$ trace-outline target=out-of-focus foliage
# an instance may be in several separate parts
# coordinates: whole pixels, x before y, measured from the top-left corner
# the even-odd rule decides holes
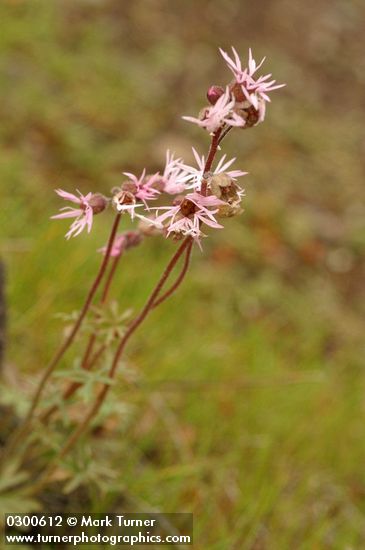
[[[78,308],[100,258],[96,252],[106,239],[111,213],[98,217],[92,235],[64,242],[65,224],[48,219],[59,206],[53,187],[107,192],[120,182],[122,170],[160,169],[167,146],[190,160],[192,144],[204,153],[209,142],[206,133],[181,121],[181,114],[195,114],[205,102],[205,91],[211,83],[224,84],[230,77],[216,49],[233,45],[244,55],[250,45],[258,57],[267,54],[266,69],[288,87],[275,93],[265,123],[252,130],[231,132],[226,151],[238,157],[237,165],[251,173],[244,180],[247,193],[245,214],[226,222],[226,228],[205,241],[203,255],[195,251],[190,274],[179,294],[155,312],[128,347],[128,367],[138,379],[122,373],[112,390],[134,413],[119,426],[117,414],[97,437],[95,467],[85,468],[84,475],[94,479],[105,462],[113,473],[108,493],[107,475],[103,477],[103,498],[92,495],[101,512],[129,499],[133,510],[194,511],[197,549],[358,548],[365,546],[364,327],[364,168],[365,6],[361,0],[292,2],[288,0],[241,1],[93,0],[3,0],[0,5],[0,146],[2,253],[8,269],[9,345],[6,370],[9,384],[26,393],[59,341],[60,320],[49,315]],[[173,248],[173,244],[151,239],[122,260],[114,289],[124,308],[141,306]],[[69,355],[63,366],[70,369],[72,359]]]

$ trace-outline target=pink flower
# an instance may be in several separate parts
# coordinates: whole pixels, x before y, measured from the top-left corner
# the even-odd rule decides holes
[[[155,199],[160,192],[158,188],[161,179],[159,173],[147,177],[145,168],[139,178],[133,174],[128,172],[123,173],[129,178],[128,181],[123,182],[121,186],[112,190],[114,194],[112,200],[114,206],[118,212],[128,212],[133,220],[135,213],[135,209],[144,205],[146,209],[149,209],[147,201]],[[139,203],[136,201],[140,201],[144,204]]]
[[[91,192],[84,196],[77,189],[78,196],[60,189],[56,189],[55,192],[62,198],[78,205],[78,208],[68,207],[61,208],[61,213],[51,217],[51,219],[76,218],[74,222],[71,225],[69,231],[65,234],[68,240],[71,236],[75,237],[81,233],[86,226],[88,233],[90,232],[92,227],[94,210],[93,211],[93,206],[90,202],[93,197],[96,197]]]
[[[215,104],[205,109],[205,111],[202,118],[197,118],[186,116],[181,117],[185,120],[192,122],[206,129],[209,133],[213,133],[225,124],[232,126],[238,126],[243,127],[245,124],[245,120],[234,111],[236,100],[231,97],[229,87],[227,87],[225,93],[219,97]]]
[[[218,211],[218,207],[211,211],[209,207],[217,207],[222,206],[225,202],[212,195],[205,197],[198,193],[194,192],[186,195],[179,204],[171,206],[157,208],[157,215],[155,219],[146,218],[139,216],[145,221],[156,226],[160,229],[166,229],[167,237],[172,233],[190,236],[194,239],[201,249],[200,239],[205,236],[201,229],[201,225],[204,224],[213,228],[222,228],[223,226],[218,223],[214,216]],[[160,214],[160,210],[165,212]]]
[[[140,177],[138,179],[134,174],[127,172],[122,173],[129,178],[131,183],[135,185],[135,190],[133,193],[137,199],[141,200],[147,208],[147,201],[154,200],[160,191],[154,187],[154,183],[155,185],[159,179],[159,174],[157,173],[151,176],[146,176],[146,170],[144,169]]]
[[[243,69],[241,61],[237,52],[234,47],[231,46],[234,58],[233,60],[223,49],[219,48],[221,54],[225,60],[229,69],[231,70],[234,75],[237,82],[241,83],[245,81],[247,77],[247,68]]]
[[[199,191],[201,187],[202,180],[204,176],[205,159],[204,155],[200,157],[196,150],[192,148],[194,156],[198,166],[198,168],[193,167],[188,165],[184,165],[184,168],[190,176],[189,184],[187,185],[187,189],[193,189]],[[226,160],[226,154],[224,154],[219,161],[215,169],[209,174],[214,175],[225,173],[232,179],[235,180],[240,177],[248,174],[240,170],[228,170],[233,163],[234,163],[236,159],[235,157],[227,161]]]
[[[144,205],[136,203],[135,195],[131,192],[118,189],[114,189],[113,192],[115,193],[112,198],[112,203],[116,210],[121,213],[128,212],[133,221],[135,214],[135,209]]]
[[[266,58],[266,56],[262,59],[260,63],[257,65],[252,55],[252,51],[250,47],[249,50],[249,70],[248,72],[251,77],[252,77],[255,72],[262,66]],[[233,46],[232,49],[233,51]]]
[[[165,193],[172,194],[177,194],[182,193],[185,189],[185,183],[189,180],[190,176],[183,168],[182,162],[181,158],[174,159],[174,155],[168,150],[166,153],[166,162],[162,178],[163,189]]]
[[[266,58],[264,57],[258,65],[253,57],[251,49],[249,49],[249,55],[248,68],[243,69],[237,52],[232,46],[233,58],[220,48],[220,51],[227,64],[228,68],[232,71],[235,77],[236,83],[240,85],[244,98],[258,111],[259,115],[258,122],[263,122],[265,115],[265,102],[271,102],[267,93],[280,88],[286,85],[284,84],[277,85],[275,80],[268,81],[272,75],[268,74],[255,79],[254,75],[264,62]]]

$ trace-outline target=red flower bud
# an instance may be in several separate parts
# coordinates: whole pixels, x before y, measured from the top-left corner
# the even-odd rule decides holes
[[[211,105],[215,105],[219,98],[224,94],[224,90],[221,86],[213,85],[208,89],[207,94],[207,98],[209,102]]]

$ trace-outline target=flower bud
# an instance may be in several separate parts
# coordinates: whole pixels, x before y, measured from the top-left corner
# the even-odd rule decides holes
[[[224,90],[222,86],[213,85],[208,89],[207,94],[207,98],[209,102],[211,105],[215,105],[219,98],[224,94]]]
[[[141,232],[137,231],[127,231],[125,234],[125,249],[130,249],[128,248],[134,247],[140,244],[143,238]]]
[[[89,206],[91,206],[94,215],[98,214],[105,210],[108,204],[108,202],[106,198],[100,194],[97,193],[92,195],[88,202]]]

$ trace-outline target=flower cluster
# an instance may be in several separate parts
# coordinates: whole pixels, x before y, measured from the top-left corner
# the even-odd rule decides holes
[[[233,58],[220,48],[220,52],[234,76],[233,81],[224,88],[216,85],[210,87],[207,94],[210,105],[204,108],[200,113],[198,118],[183,116],[185,120],[192,122],[206,129],[209,133],[213,133],[225,126],[231,127],[235,126],[245,128],[252,127],[265,119],[266,103],[271,101],[268,93],[286,85],[282,84],[277,85],[275,80],[269,80],[273,75],[269,74],[256,78],[255,74],[264,62],[264,57],[258,65],[252,55],[251,49],[249,49],[248,67],[243,67],[242,63],[236,50],[232,46]]]
[[[168,238],[171,234],[177,238],[184,236],[191,236],[201,248],[200,240],[202,236],[205,236],[201,229],[201,225],[204,224],[213,228],[222,228],[223,226],[218,223],[214,216],[220,211],[218,207],[222,206],[226,203],[213,195],[209,196],[204,196],[197,192],[193,192],[176,198],[172,206],[163,206],[157,209],[158,212],[155,218],[147,218],[140,216],[144,221],[166,232]]]
[[[247,173],[240,170],[229,170],[229,169],[236,159],[235,157],[227,161],[225,154],[221,157],[214,170],[206,174],[205,173],[206,160],[204,156],[199,156],[198,152],[192,147],[193,154],[197,164],[197,168],[187,165],[182,165],[190,177],[187,183],[187,188],[190,189],[201,190],[201,183],[205,177],[209,178],[214,175],[225,174],[234,181],[239,177],[247,175]]]
[[[144,205],[148,209],[148,201],[156,199],[157,196],[160,192],[156,186],[158,179],[158,173],[147,177],[145,168],[139,178],[133,174],[128,172],[123,173],[128,179],[122,183],[120,187],[113,189],[113,204],[118,212],[129,212],[132,218],[134,217],[135,207]]]
[[[188,116],[182,117],[207,130],[212,136],[211,150],[207,158],[200,156],[193,147],[196,167],[185,163],[182,158],[175,158],[171,152],[167,151],[164,169],[151,175],[147,174],[145,168],[139,177],[129,172],[123,173],[126,178],[119,187],[113,190],[111,199],[106,199],[98,194],[76,195],[57,189],[57,194],[63,198],[77,204],[77,208],[69,207],[63,208],[60,213],[52,218],[76,217],[65,237],[77,236],[85,227],[90,232],[94,215],[104,210],[109,201],[119,213],[128,213],[133,220],[136,216],[143,225],[151,228],[150,234],[155,230],[175,239],[190,235],[201,247],[201,238],[205,236],[204,227],[223,228],[216,218],[233,216],[241,212],[241,202],[245,191],[237,184],[237,179],[248,173],[231,167],[236,158],[228,159],[224,154],[213,168],[212,163],[222,140],[228,131],[234,127],[249,128],[264,120],[266,103],[270,101],[268,93],[283,86],[275,83],[270,74],[258,78],[256,74],[264,62],[265,58],[257,65],[250,48],[247,68],[243,66],[236,50],[232,46],[232,58],[220,48],[221,55],[235,78],[224,87],[214,85],[209,88],[207,95],[209,106],[205,107],[197,118]],[[116,238],[111,256],[117,256],[127,247],[137,241],[125,235]],[[176,195],[169,206],[160,203],[162,198],[170,195]]]
[[[183,119],[194,123],[206,129],[210,133],[214,133],[219,128],[226,124],[226,125],[231,126],[244,127],[246,123],[245,119],[239,114],[236,105],[236,101],[228,85],[225,91],[221,90],[217,100],[214,97],[212,106],[207,107],[200,113],[200,117],[198,118],[188,116],[184,116]]]

